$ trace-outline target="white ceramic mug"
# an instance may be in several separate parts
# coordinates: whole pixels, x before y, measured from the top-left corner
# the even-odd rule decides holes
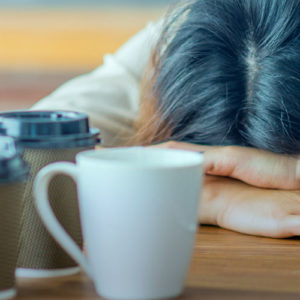
[[[50,164],[42,169],[35,180],[34,191],[37,209],[48,230],[61,245],[82,267],[93,280],[98,294],[109,299],[154,299],[175,297],[181,293],[192,252],[197,225],[198,206],[201,187],[203,158],[201,154],[180,150],[134,147],[132,148],[119,148],[81,152],[77,155],[75,164],[65,162]],[[86,258],[68,235],[56,219],[49,204],[47,192],[49,183],[56,174],[67,174],[77,182],[81,220],[87,255]]]

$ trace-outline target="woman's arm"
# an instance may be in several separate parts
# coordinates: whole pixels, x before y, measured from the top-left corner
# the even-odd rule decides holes
[[[31,108],[35,110],[68,110],[84,112],[88,114],[90,118],[92,126],[99,128],[104,142],[104,146],[114,146],[121,145],[127,138],[132,136],[133,132],[133,124],[137,116],[139,109],[139,96],[142,77],[153,48],[159,36],[162,24],[162,21],[154,23],[150,23],[147,27],[137,34],[114,54],[109,54],[104,57],[104,63],[94,71],[71,80],[63,85],[47,97],[41,100]]]
[[[300,235],[300,191],[275,190],[258,188],[230,178],[215,176],[206,176],[203,190],[202,199],[199,212],[199,223],[206,224],[216,225],[228,229],[247,234],[277,238],[282,238]]]
[[[296,189],[300,189],[300,160],[294,156],[279,154],[254,148],[234,146],[204,146],[187,143],[177,142],[172,141],[155,146],[162,147],[187,150],[200,152],[204,151],[205,165],[205,173],[211,175],[231,177],[232,178],[238,179],[250,185],[258,187],[277,189],[287,189],[291,190]]]
[[[162,144],[154,146],[195,151],[204,151],[205,163],[205,179],[199,214],[199,222],[203,224],[210,224],[247,234],[281,238],[300,235],[300,190],[299,170],[299,160],[295,157],[277,154],[253,148],[231,146],[227,147],[219,146],[215,147],[176,142],[169,142]]]

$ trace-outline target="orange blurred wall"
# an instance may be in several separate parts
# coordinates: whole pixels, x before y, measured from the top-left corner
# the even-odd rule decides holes
[[[93,10],[81,9],[71,9],[64,9],[6,10],[1,9],[0,14],[0,72],[11,71],[58,71],[87,70],[95,67],[101,63],[104,54],[115,51],[135,33],[142,28],[150,21],[159,18],[165,10],[161,8],[133,9],[110,9],[106,8]]]

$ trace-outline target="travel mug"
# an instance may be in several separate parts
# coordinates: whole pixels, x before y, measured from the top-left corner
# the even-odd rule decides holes
[[[15,272],[17,261],[17,253],[20,229],[20,223],[23,205],[22,200],[25,185],[24,183],[28,176],[28,167],[22,158],[21,153],[16,147],[13,139],[8,137],[0,137],[0,299],[7,299],[15,296],[16,292],[15,287]]]
[[[22,216],[22,224],[19,249],[17,276],[26,277],[47,277],[69,275],[78,272],[79,268],[74,261],[54,240],[48,233],[37,214],[33,203],[32,186],[34,178],[40,169],[48,164],[59,161],[65,161],[74,162],[76,153],[90,149],[100,142],[98,129],[90,128],[87,115],[75,112],[41,111],[14,111],[10,112],[0,113],[0,122],[5,130],[5,135],[15,137],[24,150],[24,159],[29,163],[31,179],[26,185],[23,199],[24,203],[24,208]],[[79,247],[82,247],[82,236],[80,222],[76,187],[73,181],[66,176],[60,176],[51,181],[49,193],[52,208],[66,231],[71,235]]]

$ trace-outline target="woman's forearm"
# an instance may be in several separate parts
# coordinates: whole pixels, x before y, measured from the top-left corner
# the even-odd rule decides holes
[[[199,223],[215,225],[232,230],[248,234],[280,238],[289,236],[300,235],[300,192],[296,190],[291,191],[259,188],[248,185],[240,181],[228,178],[212,176],[206,176],[204,184],[201,203],[199,213]]]
[[[242,181],[250,185],[264,188],[293,190],[300,189],[300,161],[294,156],[286,155],[249,147],[231,146],[205,146],[180,142],[171,141],[155,146],[158,147],[180,149],[199,152],[204,152],[205,164],[205,173],[210,175],[231,177]]]

